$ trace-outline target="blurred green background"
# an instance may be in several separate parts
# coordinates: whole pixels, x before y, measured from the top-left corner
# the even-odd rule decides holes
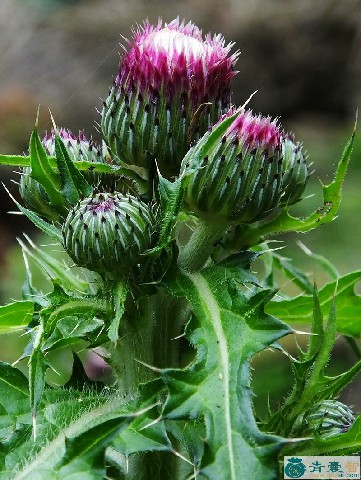
[[[361,5],[359,0],[266,0],[131,0],[0,0],[0,153],[18,154],[25,151],[36,114],[37,106],[41,104],[40,129],[51,129],[48,107],[54,116],[57,124],[75,130],[84,129],[88,136],[98,137],[94,124],[99,118],[95,108],[100,109],[117,68],[120,36],[131,37],[131,26],[147,18],[153,23],[161,16],[166,22],[178,17],[195,22],[206,32],[221,33],[241,51],[238,66],[239,73],[234,81],[234,104],[242,104],[253,91],[258,90],[250,105],[255,111],[278,117],[285,128],[294,132],[298,141],[302,141],[315,170],[305,195],[312,195],[296,207],[296,212],[304,216],[322,203],[320,181],[327,183],[331,181],[335,166],[344,146],[352,131],[356,109],[361,99]],[[361,267],[361,141],[358,135],[350,169],[344,188],[343,203],[337,220],[306,235],[288,235],[285,253],[321,285],[326,279],[310,258],[305,256],[296,244],[299,239],[315,252],[326,256],[342,274]],[[36,233],[27,219],[6,213],[14,208],[4,190],[0,190],[0,303],[19,298],[24,272],[20,248],[14,239],[25,231],[36,239]],[[266,354],[255,362],[254,385],[257,393],[256,404],[262,413],[268,391],[278,401],[277,387],[285,394],[289,386],[290,373],[287,361],[278,354]],[[15,361],[26,339],[8,335],[0,338],[0,360]],[[342,369],[356,360],[341,340],[335,351],[335,369]],[[0,177],[12,193],[17,196],[17,186],[10,181],[19,177],[9,169],[1,166]],[[355,383],[346,393],[347,401],[361,408],[359,397],[360,386]],[[273,355],[274,361],[264,361],[266,355]]]

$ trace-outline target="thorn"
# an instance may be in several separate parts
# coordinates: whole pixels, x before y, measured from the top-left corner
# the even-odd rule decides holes
[[[36,131],[38,129],[38,125],[40,110],[40,103],[38,106],[36,117],[35,123],[35,127]]]
[[[315,333],[302,331],[298,330],[292,330],[292,332],[293,334],[304,335],[318,336],[320,334]]]
[[[151,422],[147,424],[146,425],[139,429],[139,431],[141,431],[150,427],[160,422],[161,420],[162,422],[162,418],[161,416]],[[160,405],[160,403],[157,404]]]
[[[172,453],[183,460],[187,463],[193,466],[194,468],[194,464],[189,460],[181,454],[175,450],[172,450]]]
[[[33,409],[32,415],[33,431],[33,439],[34,443],[36,441],[37,433],[37,420],[36,413]]]
[[[159,373],[161,370],[156,367],[150,365],[142,361],[135,358],[134,360],[138,363],[139,363],[144,366],[157,373]]]
[[[237,111],[240,111],[245,109],[245,108],[251,100],[256,93],[258,93],[258,90],[255,90],[248,98],[245,102]]]
[[[170,339],[173,340],[177,340],[181,338],[186,337],[186,334],[184,333],[176,337]]]
[[[56,134],[57,132],[57,127],[55,121],[51,112],[50,108],[49,107],[49,112],[53,126],[54,131],[55,131]]]

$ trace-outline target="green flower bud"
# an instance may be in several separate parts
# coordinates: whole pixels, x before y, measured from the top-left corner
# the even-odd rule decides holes
[[[19,187],[21,197],[22,197],[26,206],[43,217],[52,220],[58,220],[60,215],[51,207],[49,198],[43,186],[37,181],[31,177],[31,167],[27,167],[22,170]],[[64,141],[65,146],[70,158],[73,162],[83,161],[105,163],[106,151],[106,147],[100,149],[91,141],[87,140],[83,132],[79,132],[77,137],[69,130],[61,128],[59,131],[60,138]],[[89,171],[84,171],[83,173],[87,181],[91,184],[101,189],[110,191],[121,188],[119,184],[120,178],[107,173],[100,173]],[[43,137],[42,142],[48,156],[55,156],[55,133],[52,129],[51,134],[47,134]]]
[[[297,435],[308,436],[313,436],[318,435],[324,438],[332,437],[341,433],[345,433],[353,424],[355,420],[353,412],[347,405],[335,400],[325,400],[308,409],[296,423],[294,431]]]
[[[181,173],[184,177],[184,199],[187,207],[197,215],[199,220],[189,242],[180,252],[178,263],[181,268],[187,271],[195,271],[201,269],[214,249],[214,245],[222,238],[230,227],[252,223],[265,218],[275,209],[298,201],[305,188],[308,175],[308,169],[300,147],[294,143],[290,135],[285,134],[276,123],[268,117],[255,116],[249,111],[236,112],[231,109],[211,130],[205,134],[183,159]]]
[[[142,261],[144,252],[154,245],[156,220],[149,206],[135,197],[108,193],[100,193],[80,201],[69,213],[63,226],[63,241],[64,247],[76,264],[99,273],[105,273],[114,277],[120,277],[127,273],[129,269]]]
[[[41,216],[49,220],[58,220],[60,215],[51,207],[50,200],[43,186],[31,177],[31,167],[26,167],[22,169],[19,186],[20,194],[27,208],[28,208],[37,213]]]
[[[210,132],[206,133],[198,143],[185,157],[182,163],[183,172],[190,171],[185,180],[185,200],[191,209],[203,220],[211,222],[222,222],[226,225],[255,222],[267,216],[277,207],[297,202],[304,190],[308,176],[308,169],[300,147],[293,142],[290,136],[284,133],[275,122],[268,117],[254,116],[248,110],[238,115],[218,143],[209,142]],[[214,128],[219,126],[235,112],[231,110]]]

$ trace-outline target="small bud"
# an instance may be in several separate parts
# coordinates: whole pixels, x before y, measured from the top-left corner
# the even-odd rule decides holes
[[[299,146],[294,144],[276,122],[269,117],[256,116],[250,111],[242,111],[233,121],[219,141],[210,141],[211,132],[207,132],[198,143],[185,157],[182,164],[182,171],[186,174],[185,185],[185,199],[188,204],[200,218],[214,222],[222,221],[226,224],[235,224],[255,222],[265,217],[278,207],[296,202],[304,190],[308,176],[307,167]],[[230,110],[213,128],[215,132],[236,111]]]
[[[85,135],[83,131],[79,131],[78,135],[74,135],[70,130],[61,127],[58,132],[60,137],[63,141],[70,158],[74,162],[82,161],[91,162],[106,163],[106,159],[108,154],[107,148],[104,143],[101,148],[96,145],[91,138],[90,141]],[[93,172],[91,168],[87,171],[82,171],[83,175],[89,183],[103,190],[116,190],[118,178],[107,173],[103,173]],[[55,134],[54,130],[51,130],[50,134],[47,134],[43,137],[42,142],[49,156],[55,156]]]
[[[355,420],[354,413],[347,405],[335,400],[324,400],[305,412],[297,422],[294,430],[296,435],[309,436],[313,436],[317,435],[323,438],[331,437],[346,432],[353,424]]]
[[[59,219],[59,215],[51,206],[49,197],[42,185],[31,177],[31,167],[26,167],[22,169],[19,186],[19,192],[26,206],[30,209],[46,219],[54,221]]]
[[[121,277],[134,265],[141,262],[145,251],[153,246],[155,234],[156,220],[149,206],[136,198],[119,194],[101,193],[79,202],[69,213],[63,227],[64,247],[76,264],[99,273],[106,273],[116,277]]]
[[[23,168],[19,186],[20,194],[23,199],[26,206],[43,217],[52,220],[58,220],[60,215],[51,207],[49,198],[45,190],[42,185],[31,177],[31,167]],[[59,131],[60,137],[63,141],[70,158],[73,162],[83,161],[92,162],[106,163],[105,159],[107,152],[105,144],[102,150],[95,148],[93,143],[86,138],[82,131],[76,136],[69,130],[62,128]],[[82,172],[89,183],[101,189],[114,190],[123,190],[118,177],[107,173],[97,173],[90,170]],[[49,134],[45,134],[42,140],[42,143],[48,156],[55,156],[55,132],[52,130]]]
[[[231,80],[236,73],[234,67],[238,53],[229,54],[233,44],[225,45],[225,39],[220,35],[202,37],[201,31],[192,23],[185,24],[175,20],[168,24],[153,26],[146,22],[143,27],[135,31],[133,41],[129,42],[129,48],[121,59],[117,77],[103,108],[101,124],[104,138],[113,154],[122,162],[148,168],[156,161],[164,177],[178,174],[181,161],[190,146],[190,134],[199,131],[201,136],[230,106],[230,88]]]

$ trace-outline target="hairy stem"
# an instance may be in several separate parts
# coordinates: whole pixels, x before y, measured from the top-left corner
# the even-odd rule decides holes
[[[188,243],[180,253],[178,260],[179,267],[186,272],[197,272],[203,267],[210,255],[214,247],[215,242],[219,240],[227,229],[227,226],[222,222],[215,224],[208,223],[200,220],[195,229]]]
[[[184,326],[189,318],[190,312],[187,302],[183,299],[177,299],[171,296],[164,290],[160,289],[158,293],[149,297],[140,299],[137,305],[131,304],[119,324],[119,340],[112,350],[111,355],[111,362],[117,377],[118,384],[124,398],[131,399],[137,397],[140,384],[151,380],[154,374],[152,369],[144,365],[145,364],[161,368],[168,367],[178,367],[180,363],[179,349],[177,337],[181,334]],[[178,460],[174,454],[156,452],[133,455],[127,459],[127,473],[121,478],[125,480],[144,479],[174,480]],[[115,456],[114,451],[112,457],[114,463]]]

